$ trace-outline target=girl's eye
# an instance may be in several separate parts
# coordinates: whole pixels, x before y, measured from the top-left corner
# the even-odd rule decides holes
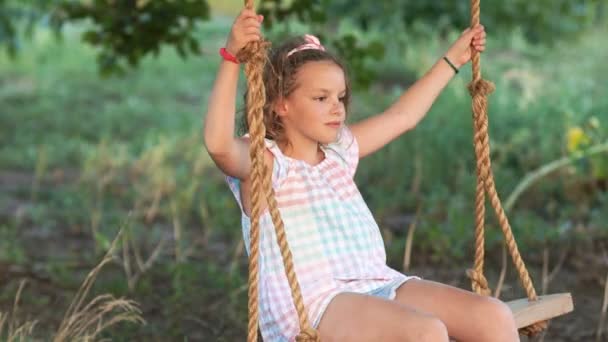
[[[322,97],[316,97],[315,100],[320,101],[321,101],[321,102],[325,100],[327,98],[324,96],[320,96]]]
[[[340,102],[345,102],[346,98],[345,96],[341,97],[339,99]]]

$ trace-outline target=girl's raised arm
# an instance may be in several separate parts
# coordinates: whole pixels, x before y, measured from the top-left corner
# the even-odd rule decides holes
[[[241,179],[247,178],[250,171],[249,144],[247,140],[234,137],[237,87],[240,69],[238,64],[224,59],[221,63],[216,78],[208,103],[208,109],[204,121],[204,143],[211,157],[220,169],[226,174]],[[261,36],[260,29],[262,18],[253,11],[245,9],[237,17],[232,27],[226,46],[226,51],[233,56],[250,41],[259,40]]]
[[[350,127],[359,145],[359,157],[362,158],[378,150],[407,131],[413,129],[423,118],[443,89],[454,75],[454,71],[449,63],[455,64],[454,68],[459,67],[470,61],[472,48],[480,52],[485,49],[485,32],[483,26],[479,26],[472,29],[466,29],[446,53],[447,60],[440,59],[426,74],[402,94],[398,100],[382,113],[371,117],[354,124]]]

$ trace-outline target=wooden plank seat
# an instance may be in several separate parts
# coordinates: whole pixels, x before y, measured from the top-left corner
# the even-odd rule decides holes
[[[547,320],[573,311],[573,301],[570,293],[558,293],[560,294],[555,294],[539,296],[537,301],[531,301],[527,298],[506,302],[513,313],[518,328],[526,327],[534,323]]]

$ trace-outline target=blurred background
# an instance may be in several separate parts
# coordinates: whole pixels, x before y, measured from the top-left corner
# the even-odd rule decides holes
[[[0,0],[0,340],[72,341],[80,339],[126,341],[244,341],[247,321],[247,260],[241,238],[240,213],[220,173],[207,154],[202,142],[202,118],[220,60],[218,49],[224,45],[233,20],[244,5],[241,1],[195,0]],[[608,302],[608,0],[482,0],[480,16],[488,34],[487,50],[482,56],[482,73],[498,88],[489,98],[491,154],[497,188],[538,293],[573,292],[575,313],[553,320],[545,334],[529,340],[564,341],[606,341],[604,323]],[[450,83],[420,126],[360,163],[356,180],[382,231],[391,267],[470,290],[465,271],[473,265],[475,161],[472,139],[471,101],[467,86],[472,76],[468,64]],[[439,59],[469,22],[469,1],[393,0],[366,2],[339,0],[256,0],[257,10],[265,15],[264,35],[273,42],[301,33],[317,34],[325,45],[345,59],[355,86],[350,122],[382,111]],[[489,202],[486,209],[487,245],[486,274],[493,290],[498,287],[502,300],[525,297],[511,264],[503,271],[502,236]],[[239,94],[243,93],[246,78],[242,77]]]

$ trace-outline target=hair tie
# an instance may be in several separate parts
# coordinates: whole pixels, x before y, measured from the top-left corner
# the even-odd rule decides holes
[[[287,57],[288,57],[295,53],[299,51],[311,49],[323,51],[325,51],[324,47],[316,36],[309,34],[305,34],[304,37],[305,43],[291,50],[287,55]]]

